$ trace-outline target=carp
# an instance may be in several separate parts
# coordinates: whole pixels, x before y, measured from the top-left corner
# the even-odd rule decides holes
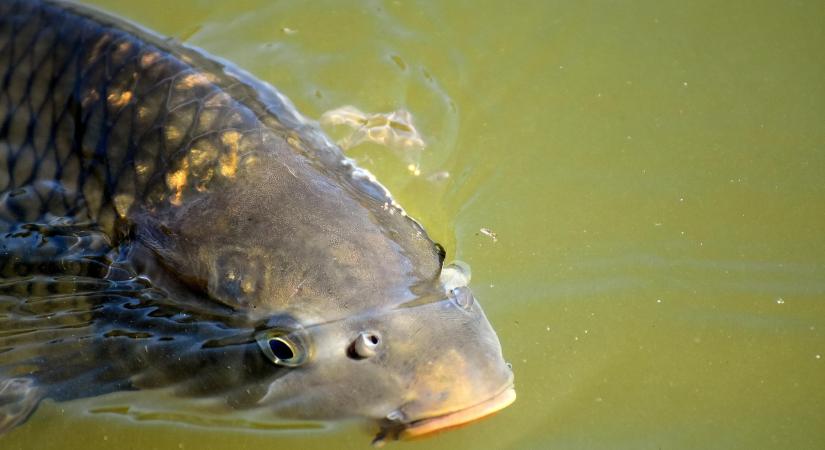
[[[118,392],[156,390],[233,411],[262,410],[274,417],[319,420],[358,418],[375,422],[380,429],[376,441],[423,434],[465,423],[504,408],[515,400],[512,369],[504,360],[498,338],[466,283],[456,283],[455,268],[444,265],[445,252],[368,171],[361,169],[275,89],[230,64],[119,19],[77,4],[40,0],[0,1],[0,434],[24,423],[44,398],[65,401]]]

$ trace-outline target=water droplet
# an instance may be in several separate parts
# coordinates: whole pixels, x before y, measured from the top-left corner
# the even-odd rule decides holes
[[[469,284],[471,277],[471,268],[465,263],[460,261],[456,261],[443,267],[440,277],[440,280],[447,292],[457,287],[463,287]]]

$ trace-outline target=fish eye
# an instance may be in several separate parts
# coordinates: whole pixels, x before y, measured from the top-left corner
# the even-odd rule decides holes
[[[450,290],[450,297],[453,302],[460,307],[465,310],[470,310],[475,301],[474,297],[469,289],[465,287],[458,287]]]
[[[265,335],[258,339],[258,344],[263,352],[274,364],[287,367],[298,367],[306,361],[306,352],[300,344],[286,335]]]
[[[290,345],[285,341],[281,338],[273,338],[268,341],[270,349],[275,357],[281,360],[289,360],[294,357],[294,353]]]
[[[347,356],[352,359],[359,360],[368,358],[376,354],[378,346],[380,343],[380,338],[376,333],[368,332],[361,332],[355,340],[350,345],[347,350]]]

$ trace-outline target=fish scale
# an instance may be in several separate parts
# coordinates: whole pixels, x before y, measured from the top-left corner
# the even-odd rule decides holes
[[[184,61],[195,58],[194,54],[178,58],[119,29],[105,26],[55,6],[39,7],[38,2],[14,1],[0,5],[4,33],[0,37],[0,61],[6,61],[0,92],[0,158],[7,170],[0,172],[0,191],[9,192],[28,187],[32,190],[23,207],[4,197],[5,223],[42,220],[43,215],[54,211],[54,203],[63,203],[62,213],[99,221],[108,232],[134,201],[179,201],[188,189],[204,190],[213,179],[232,171],[232,153],[259,144],[264,137],[257,130],[257,117],[266,113],[264,104],[238,103],[229,92],[237,81],[204,74]],[[38,190],[35,183],[45,180],[57,182],[63,190],[55,202],[56,189]],[[207,159],[193,161],[201,151],[212,152]],[[181,172],[169,181],[167,174],[173,170]]]

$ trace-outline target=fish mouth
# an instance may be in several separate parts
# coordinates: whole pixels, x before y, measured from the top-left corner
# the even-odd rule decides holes
[[[410,439],[420,437],[434,432],[456,427],[475,421],[504,409],[516,400],[516,394],[514,386],[511,385],[490,399],[470,407],[435,417],[415,421],[408,424],[399,434],[399,439]]]

